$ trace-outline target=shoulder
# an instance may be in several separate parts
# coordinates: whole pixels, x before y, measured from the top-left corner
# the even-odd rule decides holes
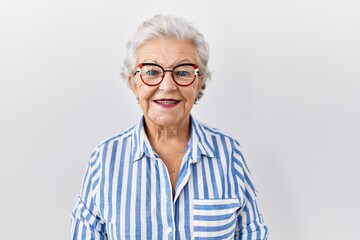
[[[209,125],[200,121],[194,119],[193,121],[194,125],[193,129],[194,129],[193,135],[197,142],[199,147],[202,152],[211,157],[214,157],[219,160],[225,163],[230,164],[236,158],[238,158],[238,156],[242,156],[241,152],[241,148],[239,142],[230,134],[218,128]]]
[[[197,131],[202,131],[204,135],[208,138],[213,139],[220,139],[220,140],[229,142],[234,147],[240,147],[240,144],[238,140],[233,136],[229,133],[220,129],[207,124],[201,121],[194,119],[194,121],[197,126]]]
[[[122,131],[110,137],[109,137],[98,144],[98,147],[102,147],[106,145],[112,144],[115,142],[122,142],[127,139],[131,138],[134,134],[135,130],[136,132],[136,126],[138,125],[135,125]]]
[[[131,143],[132,142],[128,140],[131,140],[136,130],[137,125],[133,125],[133,126],[126,129],[113,135],[113,136],[107,138],[102,141],[96,146],[91,154],[90,159],[90,163],[93,162],[98,161],[96,160],[101,159],[101,156],[106,155],[107,151],[115,146],[122,146],[124,142],[128,143],[125,145],[130,145]],[[125,146],[128,147],[130,146]]]

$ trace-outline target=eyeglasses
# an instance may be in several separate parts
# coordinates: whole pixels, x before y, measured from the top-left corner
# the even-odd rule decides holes
[[[140,77],[143,83],[149,86],[156,86],[160,84],[163,80],[165,76],[165,72],[171,72],[172,78],[177,85],[182,86],[188,86],[192,84],[195,80],[197,75],[199,75],[199,68],[197,64],[187,63],[181,64],[176,66],[171,70],[165,70],[159,65],[152,63],[139,63],[137,70],[134,74],[134,77],[138,72],[140,75]]]

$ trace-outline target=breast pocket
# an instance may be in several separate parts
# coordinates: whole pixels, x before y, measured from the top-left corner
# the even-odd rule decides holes
[[[193,219],[194,235],[195,239],[205,239],[209,238],[216,239],[231,239],[233,238],[236,225],[236,211],[240,208],[240,204],[239,200],[235,198],[229,199],[193,199]]]

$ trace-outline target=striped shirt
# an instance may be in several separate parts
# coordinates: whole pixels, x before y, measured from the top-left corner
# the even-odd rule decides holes
[[[245,162],[238,141],[218,130],[203,124],[191,117],[191,130],[190,139],[186,149],[178,175],[174,197],[172,190],[169,174],[165,165],[152,148],[144,130],[142,118],[137,125],[99,144],[90,157],[81,192],[78,196],[75,207],[72,213],[71,239],[112,239],[267,239],[268,231],[258,210],[256,199],[257,193],[252,182],[249,170]]]

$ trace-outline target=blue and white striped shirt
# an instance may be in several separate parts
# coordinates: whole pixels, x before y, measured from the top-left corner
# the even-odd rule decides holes
[[[238,142],[229,136],[203,124],[191,117],[191,134],[179,172],[174,197],[167,168],[152,148],[148,140],[143,127],[143,119],[135,126],[101,143],[91,155],[81,191],[72,214],[72,220],[71,239],[197,239],[267,239],[268,232],[256,203],[256,191],[252,182],[250,174],[243,157]]]

